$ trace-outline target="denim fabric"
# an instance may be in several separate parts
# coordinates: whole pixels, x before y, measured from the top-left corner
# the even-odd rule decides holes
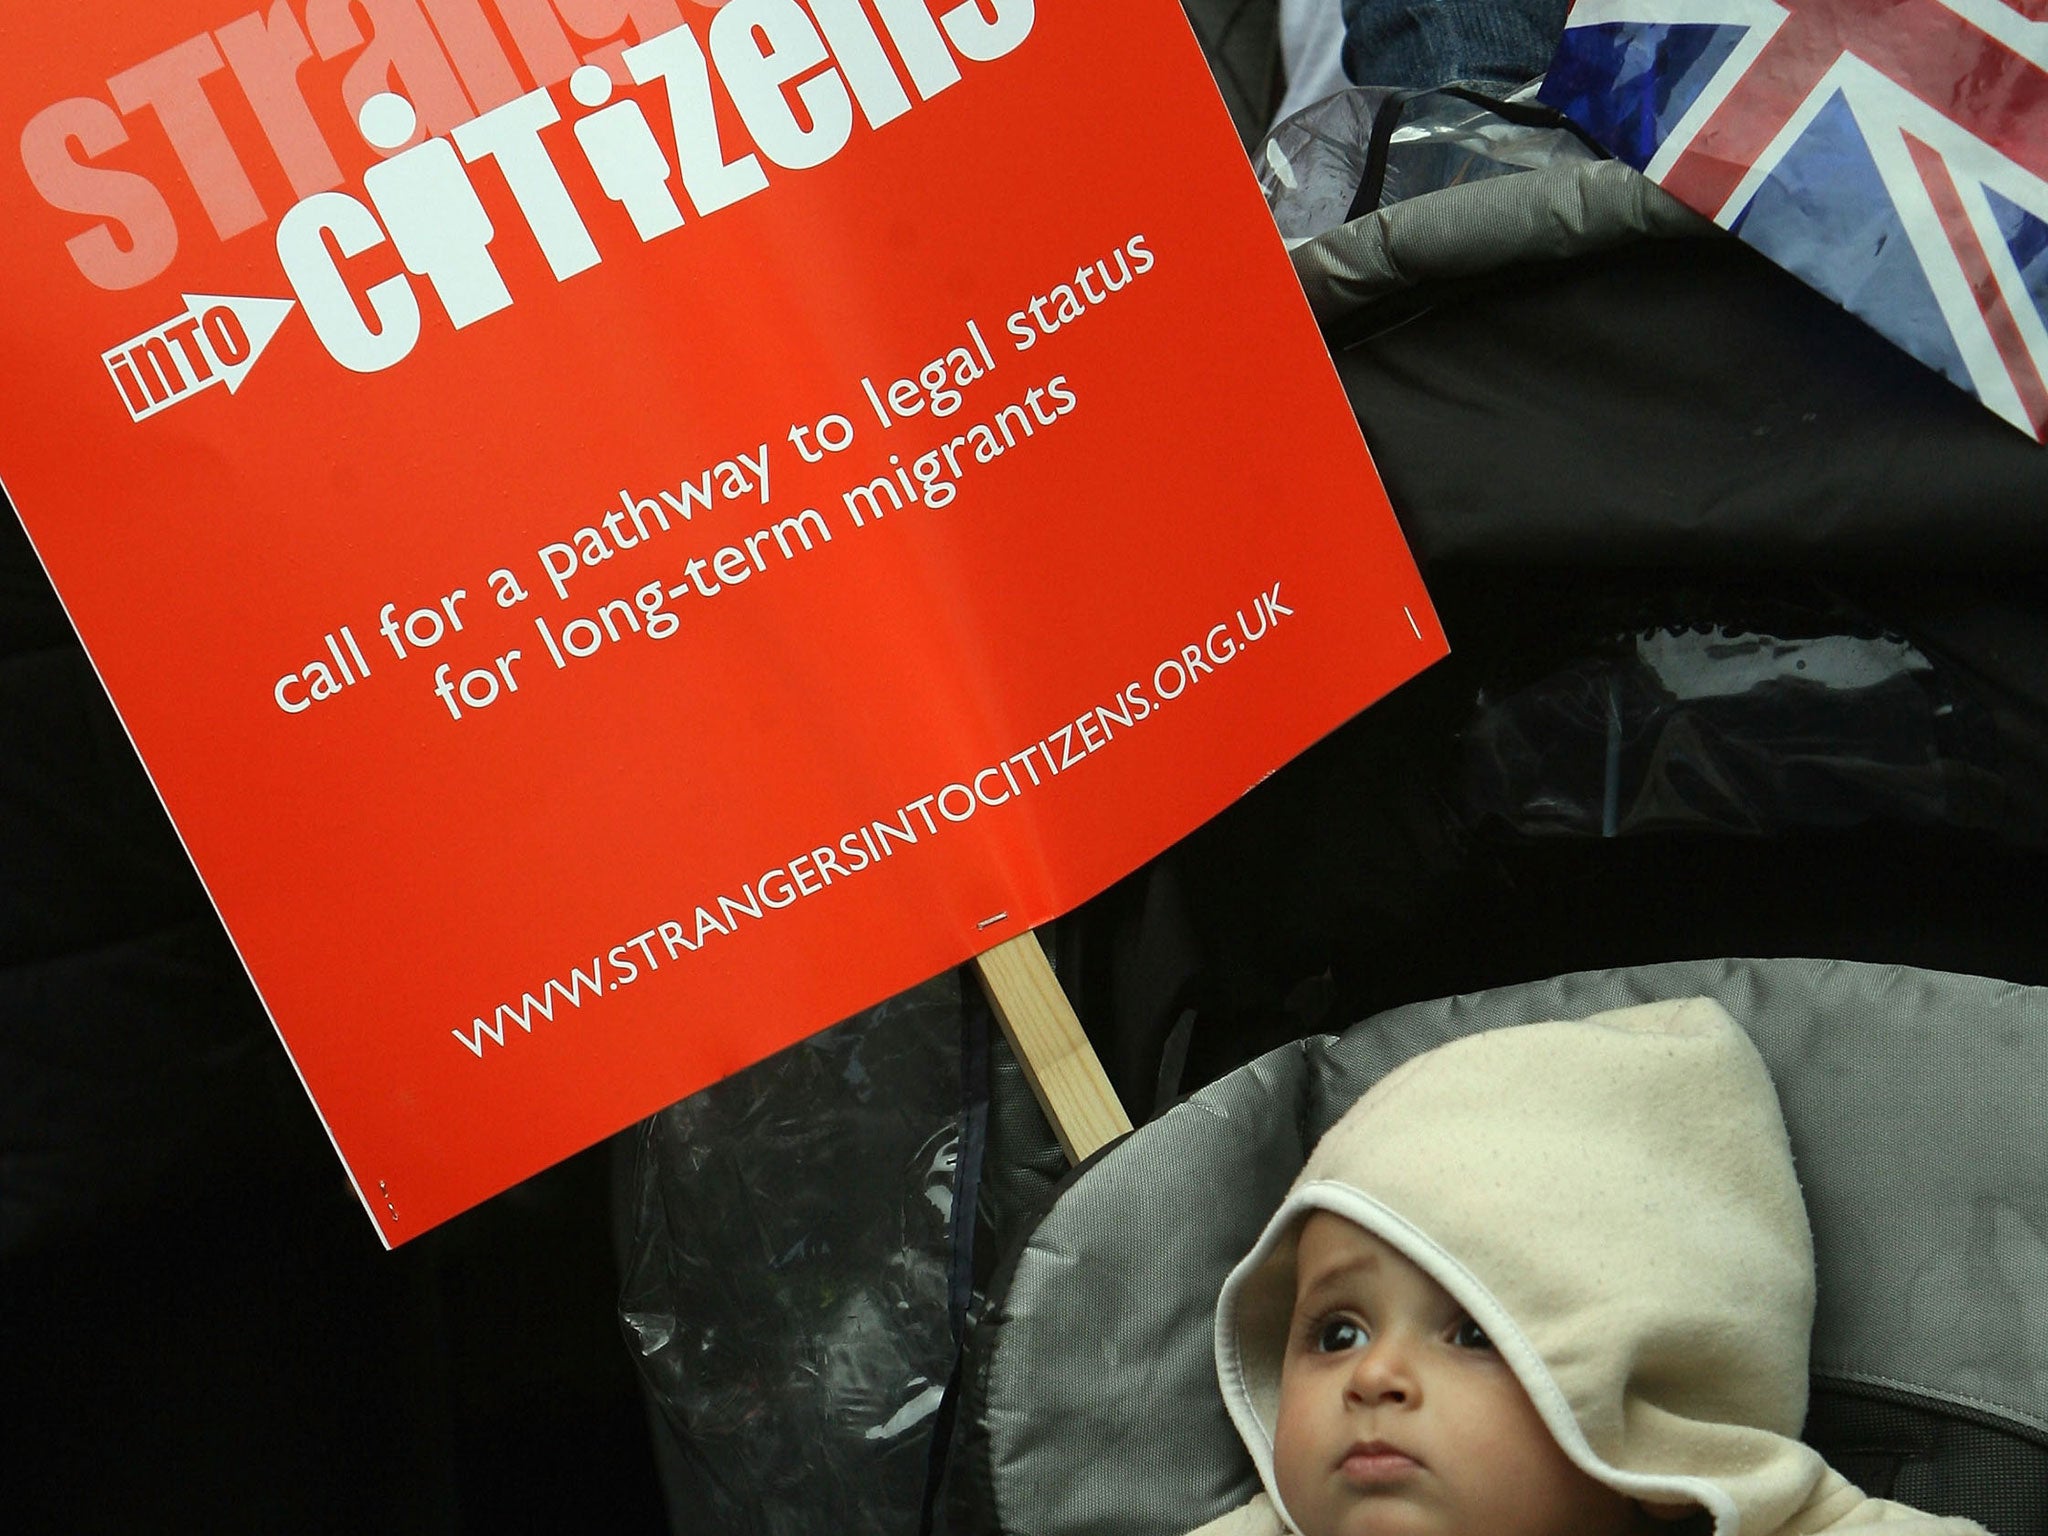
[[[1570,0],[1342,0],[1345,34],[1344,69],[1354,84],[1422,88],[1454,83],[1498,87],[1516,87],[1547,70],[1562,30]]]

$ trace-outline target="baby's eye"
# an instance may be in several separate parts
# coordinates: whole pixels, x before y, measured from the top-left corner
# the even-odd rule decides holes
[[[1494,1347],[1492,1341],[1476,1322],[1468,1317],[1459,1322],[1453,1333],[1452,1342],[1460,1348],[1491,1351]]]
[[[1341,1317],[1324,1319],[1317,1327],[1315,1335],[1315,1347],[1321,1353],[1334,1353],[1362,1347],[1367,1343],[1367,1336],[1363,1327],[1355,1321]]]

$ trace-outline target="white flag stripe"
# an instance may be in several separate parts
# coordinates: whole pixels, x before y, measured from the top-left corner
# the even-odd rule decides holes
[[[1646,0],[1579,0],[1568,16],[1567,27],[1612,24],[1642,25],[1668,22],[1774,28],[1786,17],[1786,9],[1770,0],[1699,0],[1685,6],[1675,18],[1668,8],[1660,14],[1646,14]]]
[[[2043,69],[2048,69],[2048,21],[2031,21],[1999,0],[1939,0],[1944,6]]]
[[[1972,383],[1983,404],[2007,421],[2028,429],[2020,398],[1906,142],[1905,129],[1881,108],[1868,116],[1859,111],[1857,116],[1876,164]],[[1859,108],[1858,94],[1868,100],[1869,92],[1852,92],[1850,103],[1853,112]]]
[[[1964,182],[1958,188],[1972,227],[1976,231],[2001,292],[2005,295],[2023,344],[2032,362],[2036,375],[2048,383],[2048,327],[2025,284],[2023,276],[1981,186]],[[2034,423],[2023,423],[2030,431]]]

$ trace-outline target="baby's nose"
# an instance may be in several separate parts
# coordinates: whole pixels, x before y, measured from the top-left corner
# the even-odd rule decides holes
[[[1419,1384],[1413,1365],[1413,1351],[1397,1338],[1382,1336],[1358,1354],[1348,1385],[1350,1394],[1365,1403],[1409,1403],[1418,1396]]]

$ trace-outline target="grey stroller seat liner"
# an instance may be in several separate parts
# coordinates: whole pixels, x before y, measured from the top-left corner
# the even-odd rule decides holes
[[[2048,989],[1910,968],[1811,960],[1717,960],[1585,973],[1389,1010],[1334,1036],[1318,1036],[1275,1050],[1214,1082],[1076,1171],[999,1268],[964,1367],[938,1520],[945,1531],[1048,1536],[1178,1536],[1247,1499],[1257,1483],[1217,1393],[1210,1345],[1213,1304],[1225,1274],[1253,1242],[1322,1131],[1385,1071],[1448,1040],[1486,1029],[1692,994],[1717,998],[1750,1032],[1776,1079],[1815,1235],[1819,1286],[1807,1438],[1867,1492],[1978,1520],[2000,1536],[2048,1536],[2048,1138],[2040,1134],[2048,1091]]]

